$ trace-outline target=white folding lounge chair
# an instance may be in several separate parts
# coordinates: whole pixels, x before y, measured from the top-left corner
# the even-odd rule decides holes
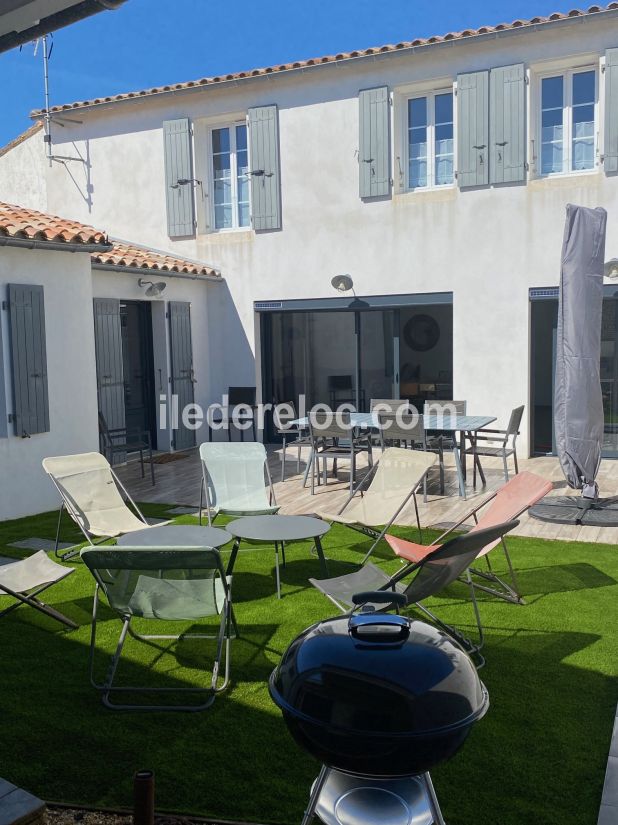
[[[203,473],[200,492],[200,524],[205,497],[209,526],[219,513],[239,517],[253,515],[276,514],[279,509],[275,497],[264,445],[259,442],[206,442],[201,444],[200,451]]]
[[[91,537],[100,537],[104,540],[151,527],[113,470],[105,457],[97,452],[45,458],[42,464],[62,498],[58,519],[55,552],[57,557],[64,559],[69,558],[80,551],[71,548],[60,555],[58,550],[60,527],[63,508],[67,511],[91,545],[95,544]],[[131,504],[132,510],[127,505],[126,500]]]
[[[335,514],[322,510],[317,510],[317,515],[325,520],[346,525],[375,539],[363,560],[366,561],[378,543],[412,498],[414,504],[419,535],[422,543],[422,534],[416,498],[416,491],[423,482],[427,473],[436,460],[435,454],[421,451],[408,450],[403,448],[392,447],[385,450],[377,463],[351,494],[341,509]],[[367,490],[361,489],[368,485]]]
[[[6,595],[12,597],[17,601],[0,611],[0,617],[9,613],[23,604],[27,604],[73,629],[79,627],[73,621],[58,611],[41,601],[38,597],[43,591],[59,582],[74,572],[73,568],[63,567],[50,559],[45,552],[41,550],[33,555],[22,560],[0,565],[0,596]]]

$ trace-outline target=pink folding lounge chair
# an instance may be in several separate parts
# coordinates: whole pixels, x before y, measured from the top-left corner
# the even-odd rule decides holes
[[[518,474],[464,516],[454,525],[446,531],[429,547],[386,534],[385,539],[396,555],[408,561],[417,562],[439,547],[445,538],[472,517],[475,523],[470,532],[479,530],[516,519],[529,508],[546,495],[552,488],[552,482],[530,472],[523,472]],[[523,604],[524,600],[518,590],[517,580],[504,538],[500,538],[485,546],[477,555],[477,559],[485,558],[487,569],[482,571],[475,568],[470,568],[472,573],[486,582],[492,582],[495,586],[474,582],[474,587],[510,602]],[[502,545],[511,576],[511,584],[507,583],[494,572],[488,555],[498,544]],[[486,507],[483,516],[477,516],[478,511]]]

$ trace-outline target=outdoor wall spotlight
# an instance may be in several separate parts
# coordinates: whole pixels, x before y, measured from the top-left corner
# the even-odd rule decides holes
[[[148,297],[153,297],[151,298],[159,297],[166,288],[166,283],[161,281],[162,282],[154,282],[140,278],[138,281],[138,285],[141,287],[147,287],[145,294]]]
[[[605,263],[604,268],[604,276],[613,280],[618,280],[618,258],[613,258]]]
[[[353,290],[353,282],[352,278],[348,274],[334,276],[331,280],[331,284],[337,291],[341,292],[345,292]]]

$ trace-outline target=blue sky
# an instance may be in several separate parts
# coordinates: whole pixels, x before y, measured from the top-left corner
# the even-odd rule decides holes
[[[119,10],[100,14],[55,33],[50,65],[51,103],[56,104],[267,65],[473,27],[568,10],[575,6],[574,0],[512,0],[497,3],[485,0],[439,3],[434,0],[242,0],[224,3],[207,0],[128,0]],[[44,105],[41,50],[34,57],[32,45],[0,55],[0,78],[2,93],[2,116],[0,120],[0,147],[29,126],[28,112]]]

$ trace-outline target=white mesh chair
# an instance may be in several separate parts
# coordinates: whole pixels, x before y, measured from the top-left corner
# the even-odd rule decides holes
[[[61,497],[61,501],[56,534],[55,555],[64,560],[78,553],[78,549],[70,549],[61,554],[58,550],[61,519],[64,508],[78,526],[90,544],[94,544],[92,537],[99,537],[104,540],[151,527],[113,470],[105,457],[97,452],[45,458],[42,463],[43,468],[50,477]]]
[[[343,524],[375,539],[364,558],[366,562],[378,543],[412,498],[414,503],[417,525],[421,543],[422,534],[415,491],[422,485],[429,470],[436,461],[436,456],[432,453],[411,450],[395,447],[386,449],[372,469],[354,490],[340,510],[335,514],[322,510],[317,510],[317,515],[325,520]]]
[[[231,576],[226,576],[217,550],[210,548],[148,547],[108,547],[104,548],[83,548],[80,556],[96,580],[92,617],[90,651],[90,683],[102,693],[103,704],[108,708],[123,710],[140,710],[197,711],[206,709],[229,682],[229,651],[232,634]],[[156,640],[216,639],[217,643],[210,686],[204,687],[166,687],[115,685],[114,680],[127,634],[138,640],[157,645]],[[96,682],[94,661],[96,645],[97,613],[100,590],[104,593],[111,608],[122,620],[122,630],[104,682]],[[131,626],[132,619],[192,622],[211,617],[220,617],[217,634],[185,633],[177,635],[145,635],[137,633]],[[119,693],[206,695],[204,701],[188,704],[133,704],[113,702],[111,697]],[[219,683],[219,669],[225,651],[224,682]],[[167,644],[161,652],[167,652]]]
[[[205,498],[209,526],[219,513],[238,517],[252,515],[276,514],[279,509],[275,497],[264,445],[259,442],[205,442],[200,445],[200,454],[203,472],[200,491],[200,523]]]
[[[51,560],[42,550],[22,560],[0,565],[0,596],[10,596],[15,600],[12,604],[0,611],[0,618],[25,604],[29,605],[39,611],[55,619],[71,629],[75,629],[79,626],[63,614],[41,601],[38,597],[43,591],[59,582],[74,572],[73,568],[64,567]]]

